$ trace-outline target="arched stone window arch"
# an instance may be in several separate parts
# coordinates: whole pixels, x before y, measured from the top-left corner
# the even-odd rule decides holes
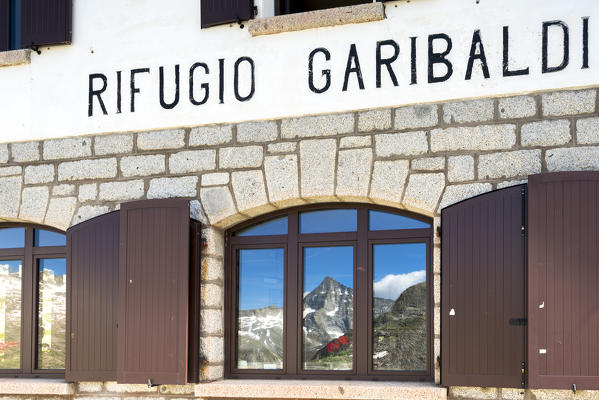
[[[385,207],[350,203],[312,205],[283,210],[245,222],[226,232],[225,308],[227,316],[225,334],[226,376],[238,378],[296,378],[432,380],[432,288],[433,278],[431,264],[433,230],[431,219]]]
[[[66,235],[57,229],[39,225],[11,223],[1,223],[0,228],[0,376],[39,377],[64,377],[66,340]]]

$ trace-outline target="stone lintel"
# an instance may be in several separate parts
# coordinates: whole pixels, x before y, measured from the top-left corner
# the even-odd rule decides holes
[[[4,67],[25,64],[30,64],[31,53],[31,49],[18,49],[20,50],[4,51],[0,52],[0,67]]]

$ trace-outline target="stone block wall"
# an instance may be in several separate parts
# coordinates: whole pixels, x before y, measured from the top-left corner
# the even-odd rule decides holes
[[[261,121],[193,127],[147,132],[130,132],[21,143],[0,144],[0,220],[34,222],[62,229],[119,208],[120,203],[140,199],[183,197],[192,200],[192,216],[203,222],[203,234],[207,241],[202,260],[201,352],[203,360],[202,381],[212,381],[223,377],[223,281],[224,231],[242,221],[281,208],[315,202],[360,202],[387,205],[433,217],[438,227],[442,208],[470,197],[526,181],[528,175],[544,172],[579,170],[599,170],[599,105],[597,88],[579,90],[547,92],[513,97],[493,98]],[[440,240],[436,237],[434,242],[435,358],[440,352]],[[439,382],[439,371],[436,367],[435,380]]]

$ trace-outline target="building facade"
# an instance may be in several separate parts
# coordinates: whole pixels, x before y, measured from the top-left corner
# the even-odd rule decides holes
[[[23,288],[20,322],[21,354],[29,354],[29,372],[13,358],[1,367],[0,394],[8,398],[35,398],[370,399],[427,398],[475,399],[592,398],[598,395],[599,366],[583,357],[597,348],[562,347],[562,358],[541,367],[531,359],[554,351],[521,322],[536,304],[531,249],[544,254],[530,224],[540,198],[536,179],[560,172],[590,172],[590,178],[564,174],[564,181],[595,182],[599,163],[599,56],[592,49],[599,36],[599,6],[590,0],[566,6],[561,1],[507,2],[422,0],[369,3],[294,14],[292,4],[257,2],[251,21],[228,21],[199,0],[126,2],[83,2],[72,2],[72,43],[2,52],[0,106],[3,124],[0,149],[0,231],[27,225],[27,230],[66,233],[64,244],[53,246],[48,259],[66,259],[68,281],[84,270],[90,273],[79,288],[66,286],[60,266],[38,264],[36,243],[1,247],[25,249],[18,256],[0,251],[0,268],[6,293],[0,293],[1,344],[14,346],[16,280],[36,282]],[[97,317],[109,321],[85,332],[93,346],[96,331],[113,358],[99,360],[75,346],[81,328],[72,323],[93,308],[78,314],[77,307],[104,297],[99,281],[112,286],[114,321],[107,307]],[[477,236],[496,243],[501,235],[487,236],[485,228],[504,221],[501,230],[507,239],[509,214],[523,242],[506,242],[497,254],[521,250],[521,264],[494,254],[493,275],[484,278],[476,262],[453,259],[483,246]],[[168,320],[173,321],[173,337],[187,341],[174,368],[186,376],[144,375],[155,351],[167,365],[171,350],[130,345],[137,339],[155,345]],[[590,322],[552,336],[555,341],[596,343],[596,298],[567,303],[573,292],[561,292],[561,317],[583,307]],[[86,262],[82,231],[111,218],[121,238]],[[455,211],[469,200],[509,192],[521,208],[491,201],[489,219]],[[569,217],[578,224],[592,222],[585,232],[570,231],[596,250],[596,213]],[[467,314],[489,319],[466,326],[467,336],[448,326],[469,304],[479,304]],[[590,268],[572,279],[592,293],[597,259],[576,259]],[[149,243],[171,243],[152,260],[141,257],[145,232]],[[183,214],[134,214],[144,209],[182,207],[163,199],[183,201]],[[490,306],[491,298],[521,303],[521,316]],[[103,266],[115,274],[102,278],[97,261],[108,247],[120,250]],[[468,284],[459,290],[475,293],[457,307],[450,293],[461,280]],[[584,186],[578,208],[586,210],[598,195]],[[499,349],[516,347],[521,342],[522,360],[505,356]],[[52,367],[42,367],[42,349],[59,349],[49,359]],[[504,321],[513,334],[508,344],[497,321]],[[566,377],[556,386],[532,377]],[[182,217],[186,232],[163,221]],[[199,237],[181,244],[189,229],[199,229]],[[462,217],[480,230],[459,231]],[[8,262],[16,260],[35,272],[31,276]],[[151,299],[157,320],[144,320]],[[517,265],[520,275],[507,278],[508,265]],[[177,276],[174,265],[193,265]],[[545,230],[569,232],[565,223]],[[567,269],[555,279],[570,282]],[[480,251],[478,264],[492,265]],[[140,279],[141,291],[126,288]],[[464,361],[449,350],[470,354]],[[175,318],[167,311],[187,309]],[[554,364],[564,365],[559,372],[549,372]],[[191,253],[177,264],[177,253]],[[179,303],[160,308],[171,297]],[[160,271],[172,269],[175,281]],[[33,350],[25,353],[25,336]],[[548,205],[548,220],[557,216]],[[0,361],[9,352],[0,346]],[[76,363],[89,358],[90,368]]]

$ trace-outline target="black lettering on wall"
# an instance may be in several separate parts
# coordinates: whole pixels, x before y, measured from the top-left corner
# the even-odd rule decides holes
[[[582,39],[583,47],[583,56],[582,69],[586,69],[589,68],[589,17],[584,17],[582,18],[583,22],[583,41]]]
[[[357,54],[356,45],[352,43],[350,47],[345,73],[344,81],[342,91],[347,91],[349,77],[351,73],[355,73],[356,75],[359,87],[362,91],[364,89],[364,85],[358,56]]]
[[[219,59],[219,103],[224,105],[224,59]]]
[[[398,82],[396,76],[394,72],[391,64],[396,61],[400,53],[400,48],[398,44],[393,40],[386,40],[377,42],[376,53],[376,87],[381,89],[381,84],[382,66],[385,66],[392,81],[394,86],[398,86]],[[393,55],[389,58],[382,59],[381,50],[382,46],[393,46]]]
[[[238,101],[243,102],[250,100],[253,96],[255,92],[255,67],[253,59],[249,57],[241,57],[235,62],[234,69],[234,92],[235,96]],[[243,61],[249,63],[251,72],[251,86],[249,94],[246,96],[241,96],[239,93],[239,67]]]
[[[330,61],[331,57],[330,52],[325,48],[316,48],[309,54],[308,63],[308,84],[311,91],[318,94],[326,92],[330,88],[331,82],[331,73],[330,69],[322,69],[322,76],[325,77],[325,82],[324,86],[320,88],[316,88],[314,84],[313,67],[314,59],[315,55],[319,53],[324,54],[325,58],[325,61]]]
[[[410,37],[411,45],[411,80],[410,84],[412,85],[417,84],[417,66],[416,64],[417,60],[417,56],[416,45],[417,37]]]
[[[170,103],[165,102],[164,89],[164,66],[159,67],[159,95],[160,105],[165,109],[171,109],[175,107],[179,102],[180,82],[179,66],[178,63],[175,67],[175,93],[174,100]]]
[[[88,117],[91,117],[93,114],[93,99],[96,95],[101,108],[104,115],[107,115],[107,111],[103,101],[100,95],[107,89],[107,79],[105,75],[99,73],[97,74],[90,74],[89,77],[88,100]],[[102,88],[98,89],[94,89],[93,81],[96,79],[101,79],[103,83]]]
[[[447,81],[453,73],[453,64],[446,58],[452,49],[452,40],[447,34],[441,33],[428,36],[428,83],[435,83]],[[434,76],[434,64],[444,64],[447,70],[445,74],[441,76]],[[446,49],[439,53],[434,51],[434,40],[444,40],[446,44]]]
[[[542,73],[548,73],[560,71],[566,68],[569,63],[569,30],[567,25],[562,21],[557,20],[555,21],[551,21],[543,22],[542,37]],[[552,67],[548,66],[548,43],[549,27],[556,26],[561,28],[563,34],[562,61],[559,65]]]
[[[470,80],[472,76],[472,71],[474,62],[477,58],[480,62],[482,71],[485,79],[489,79],[490,78],[488,66],[483,44],[481,39],[480,30],[475,30],[473,35],[467,67],[465,78],[465,80]]]
[[[503,30],[503,76],[506,77],[510,76],[529,75],[529,67],[524,68],[517,70],[510,70],[509,67],[509,27],[504,25]]]
[[[204,92],[204,97],[199,101],[195,100],[194,93],[194,72],[199,66],[203,69],[205,74],[209,74],[209,68],[207,64],[200,62],[198,62],[193,64],[190,68],[189,75],[189,97],[191,104],[198,106],[198,105],[202,105],[206,103],[209,97],[209,83],[203,83],[200,85]]]
[[[116,72],[117,76],[117,112],[115,113],[121,113],[122,111],[122,94],[121,96],[122,88],[122,71],[118,71]]]
[[[149,73],[151,69],[147,68],[143,68],[139,69],[135,69],[131,70],[130,82],[131,96],[131,112],[135,112],[135,94],[140,92],[140,89],[135,86],[135,75],[141,73]]]

